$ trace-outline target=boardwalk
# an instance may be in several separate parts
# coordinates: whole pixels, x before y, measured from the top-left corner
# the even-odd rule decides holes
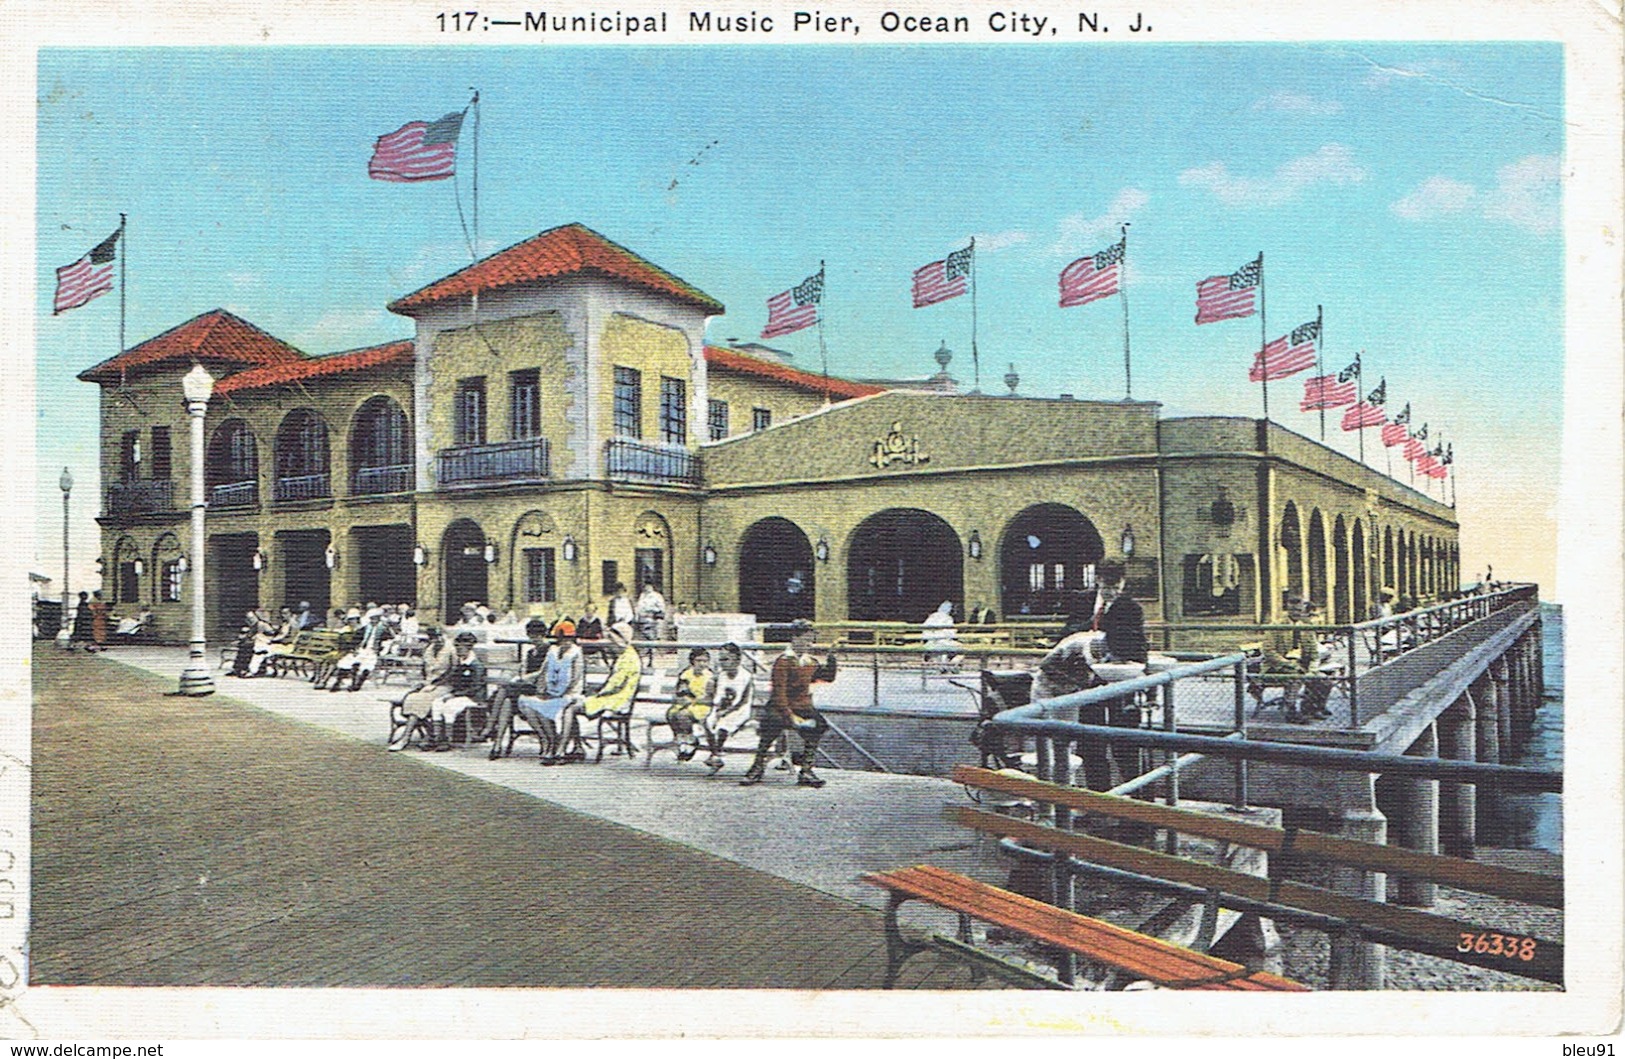
[[[693,849],[440,768],[242,705],[222,695],[203,699],[165,697],[171,684],[109,660],[48,652],[35,664],[31,981],[36,984],[314,986],[558,986],[863,989],[878,987],[885,964],[879,912]],[[968,986],[965,969],[926,953],[910,963],[903,987],[942,989]]]

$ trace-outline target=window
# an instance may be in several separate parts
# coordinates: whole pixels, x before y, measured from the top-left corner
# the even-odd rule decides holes
[[[170,428],[166,426],[156,426],[152,428],[151,449],[151,465],[150,474],[153,479],[166,480],[172,478],[172,446]]]
[[[618,568],[618,562],[614,560],[604,560],[601,567],[602,589],[602,594],[607,596],[613,594],[615,585],[619,583]],[[606,614],[605,621],[609,620]]]
[[[763,430],[771,426],[772,420],[772,413],[770,409],[762,408],[753,408],[753,430],[758,431]]]
[[[721,440],[727,437],[729,432],[729,407],[727,402],[714,399],[709,399],[708,404],[707,418],[708,422],[708,436],[710,440],[715,441]]]
[[[541,420],[539,374],[538,368],[510,373],[510,437],[515,440],[538,437],[541,433]]]
[[[633,369],[616,366],[614,370],[614,395],[613,402],[614,432],[619,437],[641,438],[641,374]]]
[[[1185,617],[1222,616],[1238,616],[1241,612],[1241,585],[1248,572],[1246,562],[1247,556],[1187,554],[1184,559],[1183,613]]]
[[[160,581],[160,602],[179,602],[181,598],[181,592],[184,576],[180,562],[176,560],[168,560],[163,563]]]
[[[524,550],[525,568],[525,600],[531,603],[556,601],[554,548],[530,548]]]
[[[138,477],[140,460],[140,433],[137,429],[124,432],[121,443],[120,466],[120,481],[131,481]]]
[[[687,441],[687,405],[685,380],[663,376],[661,380],[661,396],[660,419],[661,440],[669,444],[684,445]]]
[[[126,603],[134,603],[139,601],[140,585],[140,578],[136,571],[135,561],[131,559],[120,562],[118,566],[119,585],[117,602]]]
[[[644,585],[653,584],[664,593],[666,586],[664,580],[664,549],[653,549],[637,548],[635,552],[635,562],[637,574],[635,587],[631,591],[639,595]]]
[[[456,400],[455,441],[457,445],[472,445],[483,444],[486,440],[486,381],[484,377],[459,379]]]

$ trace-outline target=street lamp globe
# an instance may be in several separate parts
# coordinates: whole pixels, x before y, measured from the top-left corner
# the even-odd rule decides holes
[[[207,403],[212,396],[215,381],[213,377],[200,363],[196,363],[182,379],[183,394],[189,403]]]

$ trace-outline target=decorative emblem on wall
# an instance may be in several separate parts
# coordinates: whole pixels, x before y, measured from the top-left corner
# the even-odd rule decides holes
[[[894,421],[889,432],[883,438],[875,440],[869,462],[878,469],[882,469],[894,463],[901,463],[911,465],[923,464],[929,461],[929,455],[921,453],[918,436],[906,436],[902,433],[900,421]]]
[[[518,537],[542,537],[556,532],[556,524],[551,516],[543,512],[533,511],[523,516],[516,527]]]
[[[644,515],[637,523],[634,530],[634,534],[638,539],[664,542],[667,537],[667,530],[663,521],[658,516],[650,515]]]

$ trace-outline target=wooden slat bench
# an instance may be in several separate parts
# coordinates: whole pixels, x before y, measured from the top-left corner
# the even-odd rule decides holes
[[[295,671],[310,680],[315,680],[359,641],[359,631],[347,630],[301,630],[283,651],[273,650],[265,662],[266,671],[277,676],[283,676]]]
[[[903,938],[897,912],[909,900],[922,901],[957,913],[961,920],[959,946],[969,945],[969,920],[974,919],[1023,934],[1054,947],[1165,988],[1242,991],[1307,991],[1303,984],[1173,944],[1093,918],[1074,913],[928,864],[893,871],[865,874],[863,879],[890,892],[885,924],[888,946],[888,965],[884,987],[892,988],[906,959],[932,945]]]

